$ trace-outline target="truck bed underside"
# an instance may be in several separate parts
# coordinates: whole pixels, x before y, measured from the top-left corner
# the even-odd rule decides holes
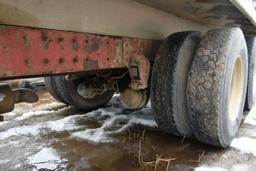
[[[159,1],[151,0],[135,0],[141,3],[145,4],[176,15],[182,17],[207,25],[215,25],[220,26],[231,25],[231,26],[235,25],[240,26],[246,33],[250,33],[255,34],[256,32],[255,26],[250,22],[255,22],[249,20],[248,17],[238,10],[239,7],[233,5],[237,5],[238,1],[234,0],[176,0],[157,0]],[[244,6],[249,5],[255,12],[256,0],[244,0],[240,2],[242,5],[245,4]]]
[[[0,0],[0,24],[35,27],[71,31],[83,32],[119,36],[153,39],[163,39],[168,35],[177,31],[196,30],[204,31],[213,27],[218,27],[226,25],[241,25],[243,29],[246,33],[256,33],[254,27],[248,19],[228,0],[177,0],[127,0],[76,0],[72,1],[68,0],[56,0],[52,1],[44,0]]]

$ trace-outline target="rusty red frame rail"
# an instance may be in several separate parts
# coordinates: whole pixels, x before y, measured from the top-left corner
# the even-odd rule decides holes
[[[154,41],[149,40],[133,39],[82,33],[44,29],[38,29],[22,27],[2,26],[0,28],[0,78],[12,78],[36,76],[41,75],[58,74],[105,69],[116,68],[122,68],[126,67],[132,71],[131,66],[138,65],[138,73],[143,77],[147,77],[149,70],[150,60],[152,60],[158,43]]]

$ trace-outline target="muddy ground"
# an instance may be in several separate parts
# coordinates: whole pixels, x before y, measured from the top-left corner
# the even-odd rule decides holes
[[[5,121],[0,124],[0,170],[73,170],[77,171],[81,170],[96,171],[139,171],[150,170],[154,171],[179,170],[194,170],[198,171],[207,170],[230,170],[234,171],[247,170],[256,170],[256,109],[250,113],[241,128],[237,137],[232,143],[230,148],[225,150],[202,144],[192,139],[184,139],[164,134],[157,126],[152,116],[150,105],[138,111],[127,110],[122,104],[117,94],[108,105],[100,109],[86,113],[85,112],[77,111],[56,101],[44,90],[40,90],[40,101],[34,104],[22,104],[16,105],[15,111],[5,114]]]

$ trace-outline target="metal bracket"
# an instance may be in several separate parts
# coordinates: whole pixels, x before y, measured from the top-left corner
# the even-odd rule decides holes
[[[7,84],[4,83],[0,84],[0,113],[4,113],[12,111],[14,109],[14,105],[17,103],[25,102],[29,103],[33,103],[37,101],[38,101],[38,96],[34,91],[27,89],[22,88],[20,89],[13,89]]]
[[[136,90],[146,89],[148,86],[148,82],[150,74],[150,69],[152,61],[158,46],[152,41],[146,40],[142,41],[138,41],[133,39],[126,39],[123,44],[124,56],[124,60],[125,64],[128,69],[131,78],[131,82],[129,86],[131,89]]]

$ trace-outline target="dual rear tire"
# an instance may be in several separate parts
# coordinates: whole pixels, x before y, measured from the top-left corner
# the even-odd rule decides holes
[[[158,53],[152,70],[151,95],[152,108],[158,125],[166,132],[174,135],[183,136],[189,136],[193,135],[201,142],[221,147],[227,147],[235,136],[242,121],[243,115],[243,111],[246,97],[248,64],[247,49],[245,39],[242,31],[238,28],[225,28],[207,31],[201,39],[197,32],[185,32],[177,33],[168,37],[161,46]],[[191,48],[187,48],[185,44],[190,44]],[[191,39],[194,35],[196,38]]]
[[[194,53],[200,40],[200,32],[179,32],[171,35],[165,40],[160,48],[155,60],[152,72],[151,83],[151,102],[154,115],[157,122],[160,128],[161,128],[166,132],[174,135],[187,137],[191,135],[192,131],[190,125],[190,120],[187,108],[186,90],[187,86],[187,77],[189,70],[191,64],[193,59]]]
[[[245,101],[247,85],[247,80],[248,60],[246,43],[242,31],[237,28],[226,28],[224,29],[219,29],[208,31],[202,39],[196,52],[188,78],[188,106],[191,119],[191,123],[195,137],[200,141],[209,144],[222,147],[227,147],[235,136],[241,123],[243,116],[243,112]]]

